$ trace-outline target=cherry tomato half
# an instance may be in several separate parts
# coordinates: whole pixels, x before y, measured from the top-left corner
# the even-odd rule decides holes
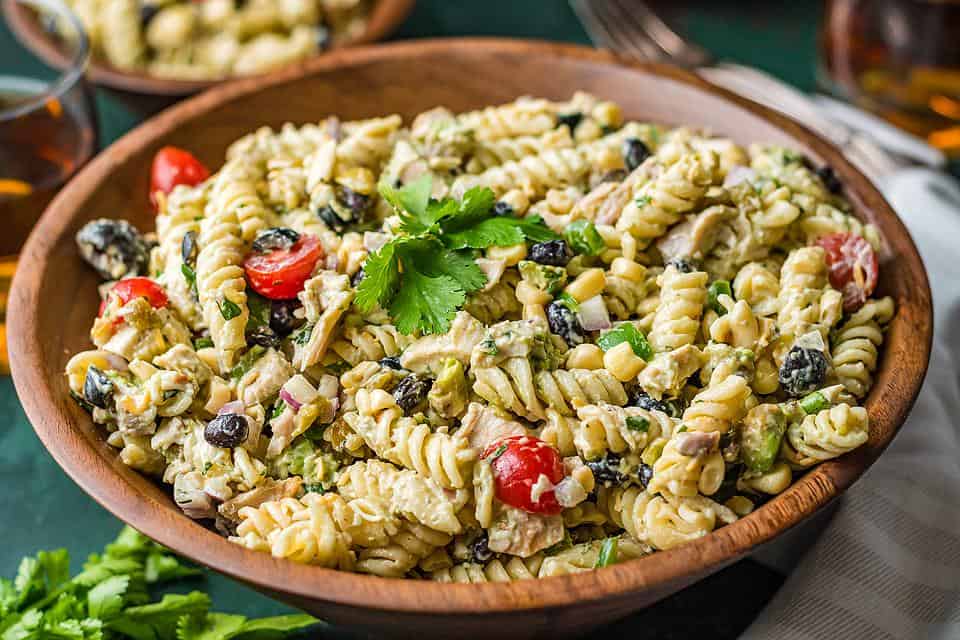
[[[862,306],[873,292],[877,284],[879,270],[877,257],[872,247],[863,237],[852,233],[840,232],[818,238],[816,244],[825,249],[830,285],[843,293],[843,307],[846,312],[854,312]]]
[[[554,485],[560,482],[564,476],[563,464],[559,453],[545,442],[530,436],[519,435],[502,439],[490,445],[483,453],[483,458],[489,458],[494,475],[496,496],[502,502],[529,512],[552,515],[560,513],[562,509],[552,488],[541,493],[538,501],[534,502],[531,495],[532,489],[542,474]]]
[[[305,281],[310,277],[317,262],[322,255],[319,240],[316,236],[304,234],[290,248],[279,248],[263,253],[252,253],[244,260],[244,267],[249,284],[257,293],[269,299],[276,300],[293,299],[303,289]]]
[[[182,184],[192,186],[201,183],[210,176],[210,172],[191,152],[172,146],[168,146],[160,149],[154,157],[151,170],[150,201],[156,211],[158,207],[156,192],[160,191],[167,195],[177,186]]]
[[[119,300],[121,306],[136,298],[145,297],[153,308],[162,308],[168,305],[168,297],[161,286],[148,278],[144,277],[134,277],[118,281],[110,291],[107,297],[101,301],[97,316],[101,318],[107,308],[110,296],[116,296]],[[114,320],[114,324],[120,324],[124,319],[119,317]]]

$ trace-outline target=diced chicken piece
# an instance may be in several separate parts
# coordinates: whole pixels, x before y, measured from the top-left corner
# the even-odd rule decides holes
[[[732,216],[734,212],[731,208],[721,205],[716,205],[707,208],[702,212],[671,228],[667,234],[657,241],[656,245],[666,261],[676,258],[688,258],[693,256],[706,254],[716,243],[721,224]]]
[[[301,477],[292,477],[280,482],[269,480],[265,484],[246,492],[240,494],[221,504],[218,510],[221,516],[235,522],[239,522],[238,514],[240,509],[248,506],[256,508],[266,502],[279,500],[286,497],[294,497],[300,489],[302,482]]]
[[[670,396],[678,395],[686,380],[695,372],[703,366],[705,359],[703,353],[695,345],[686,345],[677,349],[658,354],[654,358],[639,375],[638,382],[649,395],[658,400],[665,395]]]
[[[278,393],[283,384],[294,375],[295,371],[282,354],[271,348],[258,360],[254,364],[249,371],[242,376],[238,384],[238,395],[247,406],[264,402]]]
[[[693,457],[702,455],[710,452],[716,450],[719,444],[720,436],[719,432],[713,431],[709,432],[687,431],[675,435],[677,446],[677,450],[680,454]]]
[[[531,433],[521,423],[511,419],[508,414],[493,406],[479,403],[471,403],[461,422],[461,426],[457,434],[467,438],[470,447],[482,452],[490,445],[504,438],[516,435],[527,435]]]
[[[401,366],[415,373],[429,375],[437,372],[445,360],[452,358],[458,360],[465,366],[469,364],[471,354],[475,346],[483,339],[485,331],[484,325],[465,311],[460,311],[455,317],[448,332],[444,334],[426,336],[417,340],[405,350],[401,357]]]
[[[490,550],[499,553],[505,553],[525,558],[558,543],[563,539],[565,529],[561,515],[546,515],[529,513],[520,509],[502,505],[502,509],[494,519],[488,533],[488,546]]]

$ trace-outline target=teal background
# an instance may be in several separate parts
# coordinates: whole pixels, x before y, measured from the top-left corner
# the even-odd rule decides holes
[[[100,548],[116,534],[122,524],[80,490],[56,465],[34,434],[21,408],[9,377],[0,377],[0,510],[1,514],[0,575],[12,576],[21,557],[42,548],[68,547],[77,568],[86,555]],[[820,2],[725,2],[704,0],[675,7],[678,22],[691,37],[718,56],[762,68],[808,91],[815,85],[815,34]],[[748,559],[642,613],[597,633],[594,637],[627,635],[665,640],[705,633],[716,639],[736,637],[781,583],[782,578]],[[469,2],[421,0],[394,39],[466,35],[508,36],[590,43],[572,12],[563,0],[489,0]],[[279,614],[288,608],[224,577],[211,574],[202,587],[210,591],[218,609],[253,616]],[[141,117],[103,90],[97,92],[96,100],[101,126],[101,142],[104,147],[140,122]],[[0,24],[0,67],[10,68],[11,63],[23,76],[38,73],[39,65],[20,49],[4,24]],[[347,638],[355,635],[324,628],[324,637]]]

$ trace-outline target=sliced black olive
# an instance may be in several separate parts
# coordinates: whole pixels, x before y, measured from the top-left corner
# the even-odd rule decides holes
[[[356,192],[345,186],[340,186],[337,190],[337,198],[353,215],[354,220],[358,222],[370,208],[372,201],[369,196]]]
[[[271,327],[264,325],[259,325],[251,332],[247,333],[247,338],[248,342],[265,347],[276,347],[280,342],[280,337]]]
[[[339,216],[337,212],[331,204],[328,204],[317,211],[318,216],[330,229],[338,234],[341,234],[346,231],[348,222]]]
[[[402,370],[402,366],[400,362],[399,357],[395,356],[386,356],[388,357],[381,358],[379,362],[381,366],[395,370]]]
[[[280,249],[289,249],[300,239],[300,235],[293,229],[282,227],[277,227],[264,230],[258,234],[252,245],[253,250],[258,253],[265,253]]]
[[[836,194],[842,191],[842,183],[835,173],[831,166],[825,165],[816,170],[816,174],[820,177],[826,188],[832,193]]]
[[[825,354],[818,350],[795,345],[791,348],[779,370],[779,382],[787,393],[795,397],[803,396],[819,388],[825,380],[828,367],[828,363]]]
[[[321,24],[317,26],[316,42],[318,51],[324,51],[330,48],[332,41],[330,30],[326,26]]]
[[[158,5],[151,3],[142,3],[140,9],[140,20],[142,28],[146,28],[155,16],[159,13],[160,9]]]
[[[641,165],[651,154],[650,150],[643,141],[634,137],[624,140],[622,151],[627,170],[631,172]]]
[[[112,280],[130,276],[146,274],[149,260],[150,245],[133,225],[123,220],[98,219],[83,226],[75,237],[80,252],[85,261],[93,267],[104,279]]]
[[[285,337],[301,326],[305,323],[305,319],[297,317],[294,312],[302,306],[298,299],[290,300],[275,300],[271,302],[271,307],[269,323],[271,330],[279,337]]]
[[[238,446],[246,440],[249,432],[249,427],[247,417],[243,415],[232,413],[224,413],[216,417],[207,424],[204,430],[204,439],[210,444],[217,447],[230,448]]]
[[[557,119],[557,126],[567,125],[572,133],[583,119],[583,114],[580,112],[572,112],[565,114],[558,114]]]
[[[635,406],[649,411],[654,410],[660,411],[671,416],[671,407],[664,401],[658,401],[653,398],[643,389],[638,389],[629,399],[629,406]]]
[[[394,392],[394,397],[398,405],[406,413],[413,412],[426,399],[432,385],[432,381],[426,378],[422,378],[412,374],[402,379]]]
[[[646,464],[641,462],[638,471],[638,477],[642,486],[645,488],[647,487],[649,482],[653,476],[653,471],[652,467]]]
[[[108,399],[113,392],[114,386],[111,380],[100,370],[96,367],[92,365],[88,367],[83,389],[83,398],[92,405],[106,410]]]
[[[620,470],[621,459],[614,454],[608,453],[604,458],[586,462],[586,466],[590,468],[597,483],[610,483],[616,485],[622,484],[626,479]]]
[[[488,543],[488,537],[486,533],[484,533],[478,537],[470,544],[471,561],[475,563],[484,564],[488,562],[493,558],[494,554],[489,548]]]
[[[693,262],[685,258],[677,257],[666,262],[666,266],[672,266],[681,273],[690,273],[696,270],[696,267]]]
[[[362,280],[364,276],[364,271],[362,267],[351,277],[351,287],[357,287]]]
[[[532,245],[529,252],[529,259],[540,264],[562,267],[566,266],[573,257],[573,253],[570,249],[565,241],[559,239],[538,243]]]
[[[189,265],[193,266],[195,263],[198,251],[197,240],[197,235],[195,231],[191,230],[185,233],[181,243],[181,255],[183,263]]]
[[[493,207],[493,215],[499,217],[511,217],[515,215],[515,210],[509,203],[502,201],[497,201]]]
[[[579,321],[574,313],[565,305],[558,302],[551,302],[547,308],[547,319],[551,332],[561,337],[571,347],[584,343],[584,331]]]

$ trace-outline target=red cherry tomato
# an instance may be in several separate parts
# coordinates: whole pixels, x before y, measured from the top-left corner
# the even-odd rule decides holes
[[[483,453],[483,458],[489,458],[494,475],[496,496],[502,502],[529,512],[552,515],[560,513],[562,509],[552,488],[542,493],[538,501],[534,502],[531,495],[532,488],[543,474],[554,485],[560,482],[564,476],[563,464],[559,453],[545,442],[533,437],[519,435],[502,439],[490,445]]]
[[[319,239],[312,235],[303,235],[288,249],[275,249],[265,253],[253,253],[244,260],[244,267],[249,284],[257,293],[269,299],[277,300],[292,299],[302,290],[305,282],[311,275],[315,265],[322,255]]]
[[[158,208],[155,192],[160,191],[167,195],[177,186],[182,184],[192,186],[201,183],[210,176],[210,171],[194,156],[188,151],[172,146],[168,146],[159,150],[153,160],[151,171],[150,200],[155,210]]]
[[[134,277],[118,281],[110,291],[107,297],[100,304],[97,316],[102,317],[107,308],[110,296],[115,295],[123,305],[136,298],[145,297],[153,308],[162,308],[168,306],[168,298],[162,287],[147,277]],[[123,322],[123,317],[114,318],[113,324],[117,325]]]
[[[862,306],[873,292],[877,284],[879,270],[877,257],[872,247],[863,237],[852,233],[840,232],[818,238],[816,244],[825,249],[830,285],[843,293],[843,307],[846,312],[854,312]]]

